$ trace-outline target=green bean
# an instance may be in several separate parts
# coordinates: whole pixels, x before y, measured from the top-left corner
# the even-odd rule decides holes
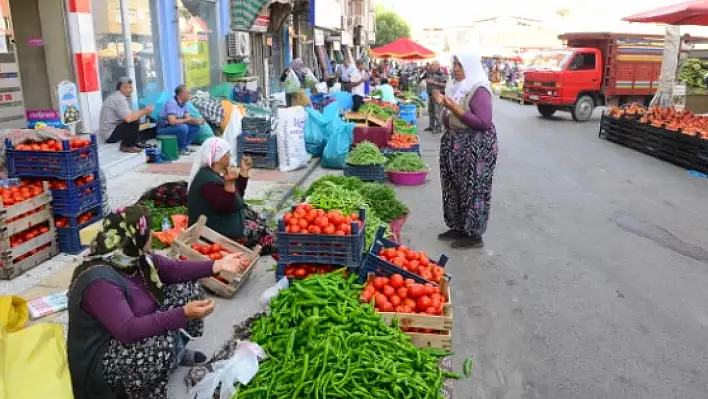
[[[386,163],[387,159],[381,152],[376,145],[368,141],[364,141],[357,144],[349,153],[345,163],[352,165],[361,166],[382,165]]]
[[[417,153],[399,153],[392,156],[386,166],[386,171],[407,172],[418,172],[428,170],[429,167]]]

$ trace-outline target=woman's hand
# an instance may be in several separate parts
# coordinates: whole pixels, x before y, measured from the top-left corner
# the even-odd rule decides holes
[[[445,97],[437,90],[433,90],[432,93],[433,100],[437,103],[441,105],[444,105],[445,101]]]
[[[221,272],[229,272],[235,274],[239,274],[250,264],[249,260],[244,258],[244,254],[241,252],[237,252],[228,255],[221,259],[214,262],[213,271],[215,275]]]
[[[224,176],[224,180],[227,182],[234,182],[238,177],[239,173],[236,169],[232,167],[228,167],[225,171]]]
[[[192,320],[203,319],[208,316],[212,313],[215,307],[215,302],[211,299],[206,299],[204,300],[197,300],[188,302],[183,308],[186,318],[191,321]]]
[[[241,160],[240,165],[240,175],[244,177],[249,177],[251,168],[252,168],[253,162],[252,158],[247,156],[243,156]]]

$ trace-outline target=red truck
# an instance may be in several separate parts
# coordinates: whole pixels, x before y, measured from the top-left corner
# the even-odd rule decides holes
[[[635,102],[648,104],[659,86],[664,44],[664,37],[657,35],[623,34],[612,33],[568,33],[558,36],[564,43],[564,48],[555,50],[543,50],[526,68],[524,75],[524,99],[535,104],[542,117],[550,117],[557,111],[569,111],[575,121],[589,121],[595,106],[610,105],[619,105]]]

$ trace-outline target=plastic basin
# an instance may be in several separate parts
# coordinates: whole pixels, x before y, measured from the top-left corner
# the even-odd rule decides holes
[[[428,174],[429,170],[418,172],[400,172],[390,171],[388,172],[389,178],[391,182],[397,185],[406,186],[416,186],[424,184]]]

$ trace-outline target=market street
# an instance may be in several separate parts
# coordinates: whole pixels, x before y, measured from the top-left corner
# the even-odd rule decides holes
[[[455,398],[591,398],[708,398],[708,355],[704,352],[708,328],[708,269],[705,199],[708,195],[708,181],[691,176],[680,168],[598,138],[599,109],[591,121],[581,124],[572,122],[569,115],[560,113],[556,120],[541,120],[535,108],[496,100],[494,118],[498,132],[500,153],[495,176],[491,219],[483,250],[455,251],[435,238],[443,230],[437,156],[439,136],[421,132],[427,121],[420,123],[423,154],[432,167],[431,181],[422,187],[397,188],[400,197],[413,210],[404,229],[404,243],[424,248],[433,256],[443,251],[450,255],[456,327],[453,337],[457,366],[472,354],[475,358],[473,378],[460,380],[455,386]]]

